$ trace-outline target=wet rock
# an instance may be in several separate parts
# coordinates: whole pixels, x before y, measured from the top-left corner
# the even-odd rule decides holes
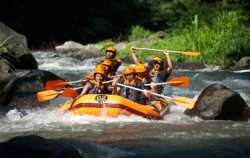
[[[96,51],[86,50],[81,50],[78,54],[79,58],[78,56],[78,59],[83,60],[93,58],[97,58],[98,57],[105,56],[100,53]]]
[[[7,65],[7,60],[3,60],[5,59],[1,60],[0,61],[0,70],[1,76],[3,73],[7,73],[10,72],[10,68],[8,64]]]
[[[78,51],[84,48],[85,47],[81,44],[73,41],[67,41],[62,45],[56,46],[55,49],[56,51],[61,52],[76,51]]]
[[[0,85],[2,90],[0,94],[0,103],[1,105],[18,107],[23,106],[35,107],[47,104],[47,102],[39,102],[37,98],[37,92],[46,90],[45,87],[45,83],[50,80],[63,79],[58,76],[48,71],[37,70],[35,71],[31,71],[27,74],[21,77],[17,77],[14,75],[10,75],[9,73],[9,78],[6,74],[6,77],[2,77],[2,75],[0,79],[1,83]]]
[[[39,136],[34,135],[30,135],[30,136],[19,137],[15,137],[6,142],[0,143],[0,157],[5,158],[44,158],[48,157],[53,158],[81,158],[81,156],[78,150],[72,146],[64,142],[59,140],[49,139],[45,139]]]
[[[235,92],[224,86],[220,84],[216,83],[209,86],[202,91],[196,102],[194,109],[188,110],[187,109],[184,113],[191,116],[197,116],[203,118],[201,119],[210,120],[236,120],[245,119],[250,117],[250,115],[245,115],[248,114],[244,112],[248,107],[247,103],[242,98],[239,93]]]
[[[11,97],[11,93],[13,90],[13,86],[12,86],[14,82],[17,78],[18,77],[14,74],[8,73],[4,73],[2,72],[0,76],[0,104],[3,104],[1,105],[7,104],[8,101]]]
[[[16,32],[12,29],[4,24],[0,22],[0,34],[2,34],[5,40],[6,39],[10,37],[12,37],[6,43],[12,46],[18,46],[18,49],[13,52],[4,52],[2,55],[2,57],[6,59],[12,65],[17,69],[38,69],[38,65],[37,62],[33,56],[30,52],[27,46],[27,41],[25,36],[20,34]]]
[[[234,68],[236,70],[241,70],[250,69],[250,57],[242,57],[236,64]]]

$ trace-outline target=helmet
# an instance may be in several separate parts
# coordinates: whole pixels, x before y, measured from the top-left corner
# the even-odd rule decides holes
[[[110,46],[108,47],[107,47],[105,52],[109,52],[108,51],[115,53],[114,54],[113,56],[115,57],[116,55],[116,48],[115,48],[111,46]]]
[[[114,67],[113,66],[113,62],[110,60],[105,60],[100,64],[108,66],[113,69]]]
[[[157,61],[158,62],[163,63],[163,58],[159,56],[157,56],[153,58],[153,61]]]
[[[147,67],[143,64],[140,63],[136,64],[135,68],[135,72],[138,73],[148,72],[146,71],[148,70]]]
[[[108,51],[112,51],[110,52],[116,53],[116,49],[114,47],[110,46],[106,48],[106,52]]]
[[[123,75],[134,73],[135,73],[135,68],[131,66],[126,66],[123,71]]]
[[[99,64],[95,66],[94,70],[94,74],[98,73],[104,75],[105,76],[106,75],[105,66],[101,64]]]

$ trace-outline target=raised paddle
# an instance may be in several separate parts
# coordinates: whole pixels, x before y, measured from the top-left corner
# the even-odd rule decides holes
[[[154,83],[154,85],[163,85],[167,84],[171,86],[175,86],[182,87],[189,86],[189,78],[187,77],[178,77],[180,78],[175,78],[168,80],[170,81],[159,83]],[[146,86],[150,86],[152,84],[143,84]]]
[[[184,51],[180,51],[168,50],[169,53],[177,53],[185,55],[194,56],[198,56],[202,53],[200,52],[191,52],[187,51],[189,52]],[[144,48],[139,48],[135,47],[134,49],[139,50],[154,51],[163,52],[163,50],[159,49]]]
[[[70,84],[79,83],[87,81],[88,80],[84,80],[80,81],[81,80],[76,81],[72,81],[68,82],[63,80],[50,80],[52,81],[47,81],[45,85],[45,86],[47,90],[54,90],[62,88],[67,85]],[[115,75],[113,76],[109,76],[112,78],[120,76],[121,75]]]
[[[155,93],[151,93],[151,94],[156,96],[161,97],[172,100],[178,105],[184,107],[188,109],[193,109],[195,105],[195,100],[191,99],[192,98],[180,97],[170,97],[163,95],[162,95]],[[117,85],[128,88],[143,92],[144,92],[144,90],[134,87],[133,87],[119,83],[116,83]]]

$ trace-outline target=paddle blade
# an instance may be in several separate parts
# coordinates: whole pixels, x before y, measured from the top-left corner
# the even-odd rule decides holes
[[[189,86],[189,78],[187,77],[178,77],[180,78],[175,78],[171,79],[167,82],[165,83],[172,86],[178,86],[182,87]]]
[[[181,54],[192,56],[198,56],[202,53],[200,52],[181,52]]]
[[[50,81],[47,81],[45,87],[47,88],[45,89],[52,90],[59,89],[65,86],[66,84],[67,86],[67,82],[62,80],[54,80]]]
[[[60,94],[61,93],[53,90],[45,90],[47,91],[42,91],[37,93],[38,102],[39,101],[44,101],[49,100],[54,98]]]
[[[188,109],[193,109],[195,105],[195,100],[190,98],[182,97],[175,97],[171,99],[178,105],[184,107]]]
[[[68,97],[72,98],[78,96],[78,94],[75,90],[71,88],[69,88],[65,89],[62,93],[61,96]]]

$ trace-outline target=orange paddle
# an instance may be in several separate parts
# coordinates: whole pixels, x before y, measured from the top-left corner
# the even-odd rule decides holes
[[[60,94],[65,97],[76,97],[78,94],[75,90],[71,88],[68,88],[62,91],[51,90],[41,91],[37,93],[38,102],[39,101],[44,101],[52,99],[56,97]],[[79,89],[78,87],[77,89]]]
[[[87,81],[88,80],[84,80],[80,81],[81,80],[76,81],[72,81],[68,82],[63,80],[50,80],[52,81],[47,81],[45,86],[47,90],[54,90],[62,88],[67,85],[70,84],[79,83]],[[113,75],[115,76],[110,76],[110,78],[112,78],[120,76],[121,75]]]
[[[37,93],[38,102],[39,101],[44,101],[52,99],[56,97],[60,94],[65,97],[70,97],[70,98],[78,96],[78,93],[75,91],[78,89],[84,88],[82,87],[78,87],[76,88],[66,88],[65,90],[61,91],[51,90],[41,91]],[[113,82],[113,80],[110,80],[108,81],[101,82],[104,84]]]
[[[59,89],[69,84],[78,83],[82,82],[80,81],[73,81],[69,82],[62,80],[50,80],[52,81],[47,81],[45,87],[47,88],[45,89],[52,90]],[[83,80],[84,83],[86,80]]]
[[[163,95],[162,95],[155,93],[151,93],[151,94],[159,97],[163,97],[164,98],[173,100],[177,105],[184,107],[188,109],[193,109],[195,105],[195,100],[191,99],[192,98],[180,97],[173,97],[173,98]],[[117,85],[122,86],[124,87],[133,89],[139,91],[144,92],[144,90],[134,87],[133,87],[119,83],[116,83]]]

